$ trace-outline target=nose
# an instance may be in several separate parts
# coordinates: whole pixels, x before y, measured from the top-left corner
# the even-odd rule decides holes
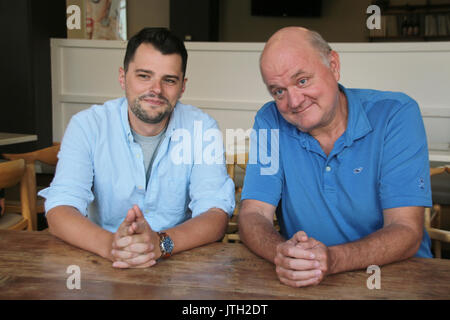
[[[160,80],[158,79],[154,79],[150,82],[149,87],[150,92],[152,92],[158,95],[161,93],[161,87]]]
[[[305,98],[305,96],[301,89],[294,87],[288,87],[287,90],[288,101],[288,105],[289,107],[294,109],[298,107],[304,102]]]

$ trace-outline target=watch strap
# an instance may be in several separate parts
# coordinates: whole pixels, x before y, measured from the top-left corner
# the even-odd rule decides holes
[[[165,232],[158,232],[158,234],[160,239],[160,243],[161,257],[159,258],[167,258],[171,256],[173,247],[173,243],[169,235]],[[171,245],[169,250],[168,251],[165,245],[166,241],[170,241]]]

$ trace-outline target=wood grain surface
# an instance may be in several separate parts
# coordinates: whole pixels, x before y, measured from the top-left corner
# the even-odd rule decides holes
[[[303,288],[291,288],[280,283],[276,276],[273,265],[250,252],[244,245],[218,242],[175,255],[147,269],[116,269],[111,266],[111,262],[98,256],[67,244],[48,233],[23,231],[0,231],[0,299],[185,299],[190,300],[205,299],[210,300],[221,299],[225,300],[308,299],[450,299],[450,260],[413,258],[408,260],[381,267],[381,289],[367,289],[366,281],[372,275],[363,270],[329,276],[318,286]],[[80,266],[81,275],[81,289],[68,289],[66,283],[71,274],[67,273],[67,268],[72,265]]]

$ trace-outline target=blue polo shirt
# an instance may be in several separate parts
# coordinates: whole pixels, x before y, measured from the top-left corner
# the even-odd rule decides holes
[[[431,195],[428,152],[425,130],[419,107],[413,99],[402,93],[360,89],[347,89],[340,85],[339,89],[345,93],[348,103],[348,116],[347,129],[335,143],[329,156],[324,153],[317,140],[307,133],[302,132],[283,118],[273,101],[264,105],[256,114],[250,149],[250,159],[255,154],[258,158],[248,163],[242,195],[242,199],[254,199],[278,206],[277,213],[282,235],[289,239],[298,231],[303,230],[310,236],[329,246],[352,242],[367,236],[383,227],[383,210],[396,207],[413,206],[431,206]],[[432,257],[429,237],[424,229],[424,236],[416,257]],[[273,165],[277,150],[279,150],[278,164]],[[272,171],[263,171],[271,166]],[[259,141],[258,150],[254,149]]]

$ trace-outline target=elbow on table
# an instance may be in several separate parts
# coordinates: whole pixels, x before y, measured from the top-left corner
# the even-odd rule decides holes
[[[55,218],[55,213],[54,209],[52,209],[46,213],[46,218],[48,226],[49,232],[51,234],[54,236],[58,237],[57,226],[58,223],[57,222]]]
[[[411,230],[411,237],[410,244],[406,250],[405,251],[405,257],[403,258],[407,259],[412,257],[419,251],[423,238],[423,230]]]

